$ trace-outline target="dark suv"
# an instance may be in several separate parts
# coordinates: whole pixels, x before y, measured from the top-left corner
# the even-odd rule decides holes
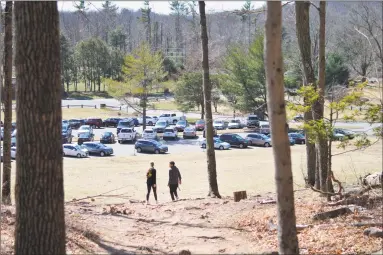
[[[89,118],[85,121],[85,125],[89,125],[93,128],[101,128],[103,126],[103,122],[101,118]]]
[[[72,141],[72,130],[70,126],[68,125],[62,125],[62,143],[64,144],[73,142]]]
[[[259,127],[260,123],[259,124],[259,119],[257,115],[249,115],[247,118],[247,128],[255,128]]]
[[[164,153],[168,152],[168,147],[165,145],[164,145],[157,141],[153,140],[149,140],[139,139],[135,144],[135,149],[136,149],[138,153],[145,152],[154,152],[155,154]]]
[[[117,126],[117,134],[119,134],[120,130],[123,128],[128,128],[136,126],[134,124],[134,120],[132,119],[123,119],[121,120],[120,120]]]
[[[117,127],[119,122],[122,119],[120,118],[108,118],[104,120],[103,123],[105,127]]]
[[[246,148],[249,144],[248,140],[244,138],[237,134],[222,134],[220,137],[220,139],[221,141],[229,143],[232,147]]]
[[[78,129],[80,126],[85,124],[85,121],[80,119],[70,119],[69,122],[69,126],[73,129]]]

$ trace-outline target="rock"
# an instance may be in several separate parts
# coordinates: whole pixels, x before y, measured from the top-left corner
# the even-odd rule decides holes
[[[181,250],[179,253],[179,255],[191,255],[192,253],[188,250]]]
[[[224,248],[217,251],[220,253],[223,253],[227,250]]]
[[[383,230],[379,228],[373,227],[371,227],[364,230],[364,235],[366,235],[370,237],[383,237]]]
[[[321,213],[319,213],[313,216],[313,219],[316,220],[324,220],[330,218],[335,218],[339,216],[351,213],[353,212],[347,207],[343,207],[338,209],[337,209]]]
[[[227,200],[225,202],[224,200],[222,204],[226,204],[230,202]]]

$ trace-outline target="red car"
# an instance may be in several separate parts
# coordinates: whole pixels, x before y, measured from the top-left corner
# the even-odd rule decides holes
[[[93,128],[101,128],[103,126],[103,122],[101,118],[89,118],[85,121],[85,125],[89,125]]]
[[[196,130],[199,131],[203,131],[205,127],[205,121],[202,119],[201,119],[197,121],[195,125]]]

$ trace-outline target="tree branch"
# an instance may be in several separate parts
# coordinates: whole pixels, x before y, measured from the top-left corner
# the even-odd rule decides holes
[[[377,140],[370,144],[371,145],[360,147],[362,148],[357,148],[350,150],[335,154],[330,155],[332,156],[336,156],[351,152],[359,150],[363,151],[364,150],[369,147],[370,147],[375,144],[379,141],[381,140],[379,139],[377,139]]]

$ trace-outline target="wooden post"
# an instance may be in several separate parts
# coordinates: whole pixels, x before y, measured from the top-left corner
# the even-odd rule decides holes
[[[238,191],[233,193],[234,195],[234,201],[237,202],[238,202],[243,199],[247,199],[247,195],[246,191]]]

